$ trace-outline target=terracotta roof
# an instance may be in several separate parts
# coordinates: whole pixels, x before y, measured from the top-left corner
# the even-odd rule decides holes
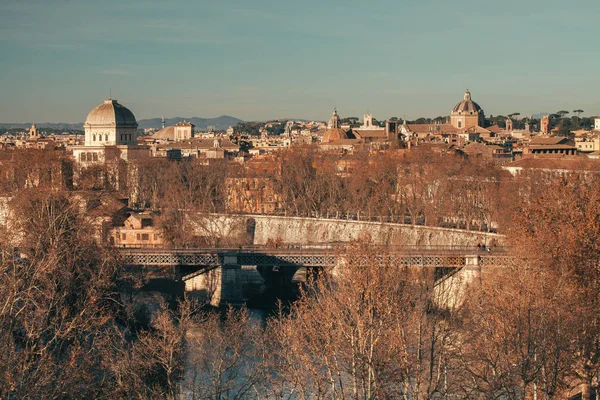
[[[119,199],[108,193],[95,194],[95,193],[88,192],[82,194],[81,198],[88,200],[86,206],[87,210],[86,214],[93,217],[111,217],[121,210],[126,209],[127,207],[121,198]]]
[[[460,131],[451,124],[407,124],[408,128],[410,132],[419,133],[452,133]]]
[[[174,126],[168,126],[156,132],[150,136],[151,138],[158,139],[165,139],[174,140]]]
[[[214,141],[217,140],[219,141],[219,148],[226,150],[230,150],[237,151],[239,150],[239,146],[235,144],[226,138],[209,138],[207,139],[193,139],[191,143],[197,143],[197,147],[201,149],[210,148],[214,148]]]
[[[240,147],[232,143],[229,139],[223,138],[210,138],[206,139],[195,138],[181,142],[179,142],[164,144],[157,147],[164,149],[201,149],[218,148],[226,150],[238,151]],[[215,148],[215,140],[219,140],[219,146]]]
[[[324,132],[322,142],[324,143],[328,143],[341,139],[348,139],[350,138],[347,132],[344,130],[340,128],[331,128]]]
[[[488,152],[503,151],[504,149],[503,147],[496,145],[486,145],[482,143],[478,143],[474,142],[475,143],[470,143],[469,145],[465,146],[463,151],[466,153],[471,153]]]
[[[493,133],[487,129],[477,125],[475,126],[471,126],[462,130],[461,133],[470,133],[489,134]]]
[[[568,138],[562,137],[536,137],[531,140],[528,144],[531,146],[543,146],[550,145],[565,144],[570,141],[569,140]]]
[[[575,171],[579,170],[596,171],[600,171],[600,160],[592,159],[585,157],[556,157],[552,158],[536,157],[531,157],[525,158],[506,164],[505,167],[520,167],[526,169],[544,169],[571,170]]]
[[[561,144],[557,144],[559,145],[547,145],[533,146],[532,150],[533,149],[540,150],[553,150],[570,149],[574,149],[577,147],[573,145]]]
[[[580,129],[572,132],[576,135],[574,136],[581,136],[586,135],[591,133],[591,132],[584,129]]]
[[[387,138],[388,136],[385,130],[386,129],[362,129],[364,130],[358,129],[353,129],[352,132],[358,135],[359,138]]]
[[[504,130],[497,125],[497,124],[490,126],[486,128],[489,131],[497,134],[503,131]]]

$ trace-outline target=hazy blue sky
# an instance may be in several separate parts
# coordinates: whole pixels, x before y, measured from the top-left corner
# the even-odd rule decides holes
[[[327,119],[335,106],[342,116],[360,116],[368,109],[376,118],[448,115],[467,87],[488,115],[582,109],[589,115],[600,115],[600,0],[376,0],[372,1],[336,0],[191,0],[187,1],[115,0],[0,0],[0,122],[82,122],[90,109],[109,96],[109,92],[140,119],[164,115],[213,117],[226,114],[249,120],[289,117]]]

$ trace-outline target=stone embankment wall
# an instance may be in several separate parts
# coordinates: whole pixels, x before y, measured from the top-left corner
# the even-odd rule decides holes
[[[505,236],[497,234],[466,230],[388,223],[382,223],[361,221],[305,218],[261,215],[237,215],[233,216],[223,215],[208,215],[196,221],[196,232],[201,235],[249,235],[252,239],[252,244],[263,245],[270,241],[291,244],[300,244],[304,245],[353,241],[365,236],[369,236],[374,243],[393,246],[475,246],[479,244],[502,244]]]

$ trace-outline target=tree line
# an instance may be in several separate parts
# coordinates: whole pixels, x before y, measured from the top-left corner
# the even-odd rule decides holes
[[[60,151],[22,150],[3,153],[0,194],[10,196],[23,188],[44,187],[71,191],[86,190],[112,192],[117,196],[129,198],[129,207],[159,211],[165,229],[178,228],[168,232],[173,244],[191,243],[194,239],[186,236],[187,213],[256,213],[308,217],[355,219],[506,232],[513,220],[516,203],[545,184],[543,179],[530,174],[514,177],[490,160],[479,157],[470,157],[458,152],[441,153],[432,146],[422,145],[415,149],[373,153],[367,151],[344,155],[321,152],[314,147],[299,147],[249,161],[242,165],[223,159],[206,161],[195,159],[174,162],[163,158],[150,158],[126,163],[122,161],[80,169]]]

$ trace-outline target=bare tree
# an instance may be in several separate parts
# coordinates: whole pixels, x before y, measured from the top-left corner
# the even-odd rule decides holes
[[[212,312],[198,314],[187,335],[186,346],[187,350],[188,370],[183,386],[187,398],[198,399],[243,399],[256,397],[258,393],[258,386],[265,383],[268,373],[261,361],[274,355],[264,353],[263,331],[258,321],[253,321],[245,308],[237,310],[228,308],[222,320],[218,313]]]
[[[398,398],[404,396],[420,399],[444,392],[443,373],[447,360],[444,354],[449,345],[449,336],[443,320],[444,311],[436,310],[431,300],[433,278],[421,269],[412,270],[393,265],[381,250],[362,245],[350,248],[344,262],[331,274],[321,277],[310,285],[301,300],[293,306],[289,316],[280,316],[269,328],[278,346],[278,378],[283,392],[296,394],[301,398]]]

